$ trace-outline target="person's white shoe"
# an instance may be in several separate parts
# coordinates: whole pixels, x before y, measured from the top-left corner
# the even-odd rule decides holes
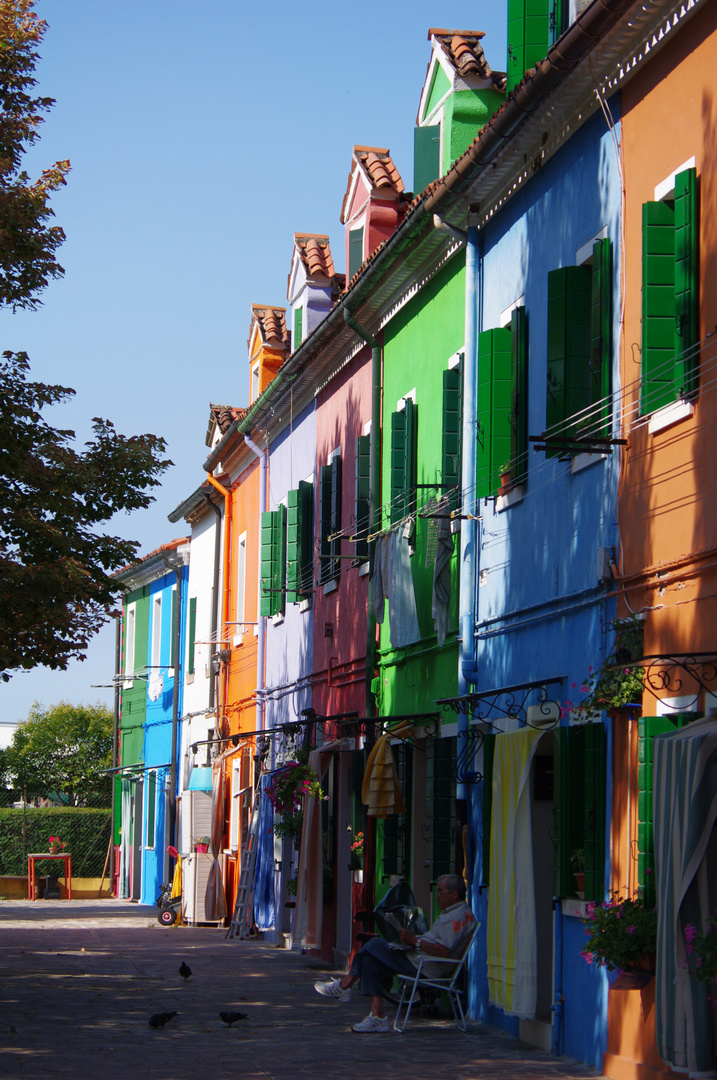
[[[378,1017],[370,1013],[364,1020],[352,1026],[353,1031],[359,1033],[388,1033],[391,1029],[390,1020],[386,1017]]]
[[[320,995],[338,1000],[344,1003],[349,1003],[352,999],[352,988],[342,989],[340,985],[341,981],[340,977],[329,981],[315,981],[314,988]]]

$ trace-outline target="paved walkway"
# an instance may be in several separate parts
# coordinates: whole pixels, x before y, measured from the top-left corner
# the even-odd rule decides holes
[[[329,1077],[339,1080],[410,1080],[490,1080],[592,1077],[596,1074],[565,1059],[556,1059],[473,1023],[464,1035],[452,1023],[416,1016],[404,1034],[357,1036],[349,1026],[368,1011],[360,995],[349,1006],[317,997],[312,982],[323,975],[321,965],[306,956],[255,941],[226,940],[223,929],[160,927],[155,909],[118,901],[0,901],[0,1076],[9,1080],[111,1080],[116,1076],[157,1080],[296,1080]],[[177,1011],[166,1027],[155,1030],[147,1024],[151,1014]],[[227,1028],[218,1016],[224,1010],[247,1012],[247,1019]],[[177,971],[184,960],[193,974],[185,983]]]

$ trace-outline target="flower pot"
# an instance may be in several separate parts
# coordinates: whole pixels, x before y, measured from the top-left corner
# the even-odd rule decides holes
[[[497,494],[500,496],[507,494],[511,488],[511,474],[509,470],[500,474],[500,486]]]
[[[208,850],[208,844],[204,843],[196,843],[196,853],[206,853]]]
[[[580,900],[584,900],[584,896],[585,872],[575,872],[574,870],[574,875],[576,883],[577,889],[577,895]]]
[[[49,847],[49,852],[52,854],[59,854],[61,850],[60,846],[57,844],[51,844]]]

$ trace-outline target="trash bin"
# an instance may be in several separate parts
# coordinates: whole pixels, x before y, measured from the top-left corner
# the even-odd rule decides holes
[[[58,876],[53,875],[47,875],[44,879],[44,899],[60,899],[61,895]]]

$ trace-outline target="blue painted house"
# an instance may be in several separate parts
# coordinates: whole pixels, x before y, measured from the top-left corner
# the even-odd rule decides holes
[[[126,739],[127,747],[121,750],[121,792],[120,893],[153,905],[157,897],[160,884],[168,878],[170,863],[166,848],[175,841],[175,809],[179,778],[178,758],[181,732],[183,670],[186,640],[186,599],[189,565],[189,539],[180,539],[162,546],[135,566],[123,570],[115,577],[129,588],[123,604],[123,641],[124,649],[120,714],[120,747]],[[141,729],[133,721],[139,713],[142,718]]]

